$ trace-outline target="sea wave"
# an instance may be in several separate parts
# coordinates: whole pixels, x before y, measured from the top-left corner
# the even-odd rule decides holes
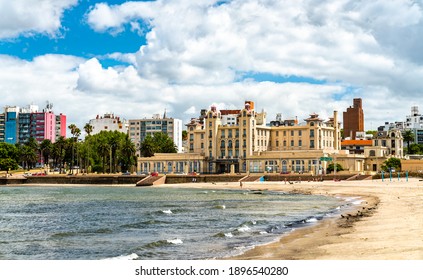
[[[135,260],[139,258],[139,256],[135,253],[133,253],[129,255],[123,255],[115,257],[107,258],[103,260]]]
[[[163,210],[162,213],[167,214],[172,214],[173,212],[169,209],[167,210]]]

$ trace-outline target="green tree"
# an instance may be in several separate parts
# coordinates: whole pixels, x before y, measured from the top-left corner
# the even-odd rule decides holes
[[[155,150],[155,143],[153,138],[151,135],[147,135],[142,143],[141,142],[140,149],[140,153],[142,157],[150,157],[154,156]]]
[[[327,168],[327,173],[330,173],[334,171],[335,167],[334,163],[330,163]],[[342,171],[344,170],[342,166],[338,163],[336,163],[336,171],[339,172],[337,171]]]
[[[397,158],[392,157],[385,161],[381,167],[383,171],[389,172],[389,170],[395,169],[396,171],[400,171],[401,169],[401,160]]]
[[[20,159],[23,164],[23,167],[29,170],[33,167],[34,167],[35,163],[36,162],[38,157],[37,154],[37,150],[32,148],[30,145],[27,145],[25,144],[20,146]]]
[[[42,155],[44,163],[45,164],[48,166],[49,166],[49,162],[50,156],[52,152],[53,146],[52,142],[48,139],[44,139],[39,146],[41,156]]]
[[[188,132],[185,130],[183,130],[182,133],[182,140],[184,141],[188,140]]]
[[[159,132],[160,133],[154,133],[154,135],[153,139],[155,143],[156,147],[156,152],[159,153],[177,153],[177,150],[175,145],[173,141],[167,134]]]
[[[14,170],[18,169],[18,165],[16,161],[14,159],[10,158],[0,158],[0,170],[5,171]]]
[[[403,139],[407,144],[407,153],[411,155],[410,142],[414,142],[415,137],[413,132],[411,130],[407,130],[403,132]]]
[[[88,136],[90,136],[93,130],[93,126],[88,123],[86,123],[84,127],[84,130]]]
[[[131,168],[136,162],[136,155],[135,157],[136,149],[134,143],[130,140],[129,135],[125,134],[123,138],[121,140],[119,148],[120,152],[119,161],[120,164],[122,169],[121,171],[129,171]]]
[[[74,157],[75,153],[75,143],[77,142],[78,138],[81,134],[81,130],[74,124],[70,124],[68,127],[70,130],[73,137],[72,138],[72,153],[71,170],[72,175],[73,173],[73,166],[75,165],[75,161]]]
[[[12,144],[6,143],[0,143],[0,169],[8,171],[9,169],[14,170],[18,168],[18,163],[20,156],[18,147]]]
[[[66,139],[62,136],[60,136],[53,145],[52,150],[52,155],[54,162],[54,167],[59,167],[59,172],[61,173],[64,166],[65,158],[65,152],[67,144]]]

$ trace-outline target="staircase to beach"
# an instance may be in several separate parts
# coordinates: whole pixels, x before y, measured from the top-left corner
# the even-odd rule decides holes
[[[244,177],[239,180],[239,182],[258,182],[262,176],[258,175],[248,175]]]
[[[164,184],[166,180],[166,175],[160,176],[153,176],[149,175],[136,183],[136,186],[148,186]]]

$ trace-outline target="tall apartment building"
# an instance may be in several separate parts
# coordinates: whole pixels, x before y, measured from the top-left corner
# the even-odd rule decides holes
[[[67,130],[66,121],[66,115],[63,115],[61,112],[60,114],[55,116],[56,120],[55,136],[57,140],[60,137],[66,137],[66,128]]]
[[[89,122],[93,129],[91,135],[97,134],[102,131],[118,131],[124,133],[128,133],[128,121],[125,120],[111,113],[107,113],[102,116],[97,115],[95,119],[91,119]]]
[[[346,112],[343,112],[343,120],[344,138],[348,138],[352,140],[356,139],[356,132],[363,132],[364,130],[364,115],[362,107],[362,99],[360,98],[357,98],[353,99],[353,107],[349,107]]]
[[[31,114],[30,123],[30,135],[35,138],[35,140],[39,143],[46,139],[54,143],[56,139],[56,117],[53,112],[47,111],[37,112]]]
[[[137,155],[139,155],[139,151],[140,145],[144,140],[147,135],[154,135],[154,133],[161,132],[167,134],[173,141],[176,146],[178,153],[182,152],[182,120],[179,119],[169,118],[164,115],[162,118],[158,113],[151,118],[147,119],[133,119],[129,120],[129,136],[132,142],[136,145]]]
[[[0,113],[0,142],[5,142],[5,113]]]
[[[22,108],[15,106],[6,106],[4,114],[5,119],[4,124],[4,141],[11,144],[27,142],[31,137],[35,138],[38,142],[48,139],[54,143],[56,139],[56,117],[52,111],[47,108],[42,111],[38,111],[38,106],[34,105],[29,105]],[[63,128],[59,135],[66,136],[66,117],[61,114],[62,126]]]
[[[17,141],[17,136],[18,138],[17,131],[17,127],[19,111],[19,107],[13,106],[7,106],[5,109],[5,142],[11,144],[15,144]]]

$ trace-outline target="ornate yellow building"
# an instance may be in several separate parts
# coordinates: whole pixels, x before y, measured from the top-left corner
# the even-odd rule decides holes
[[[252,101],[246,101],[243,109],[237,110],[224,110],[220,111],[214,105],[207,111],[203,111],[200,118],[193,119],[187,124],[188,140],[188,153],[182,154],[156,154],[153,158],[139,158],[138,172],[143,173],[156,171],[162,173],[187,173],[194,172],[214,174],[219,173],[295,173],[324,174],[329,162],[335,161],[351,172],[360,172],[364,170],[364,155],[349,155],[347,151],[340,151],[340,126],[337,112],[327,121],[320,119],[318,115],[314,113],[302,124],[298,124],[297,120],[281,122],[271,122],[270,126],[266,125],[266,112],[256,112]]]

